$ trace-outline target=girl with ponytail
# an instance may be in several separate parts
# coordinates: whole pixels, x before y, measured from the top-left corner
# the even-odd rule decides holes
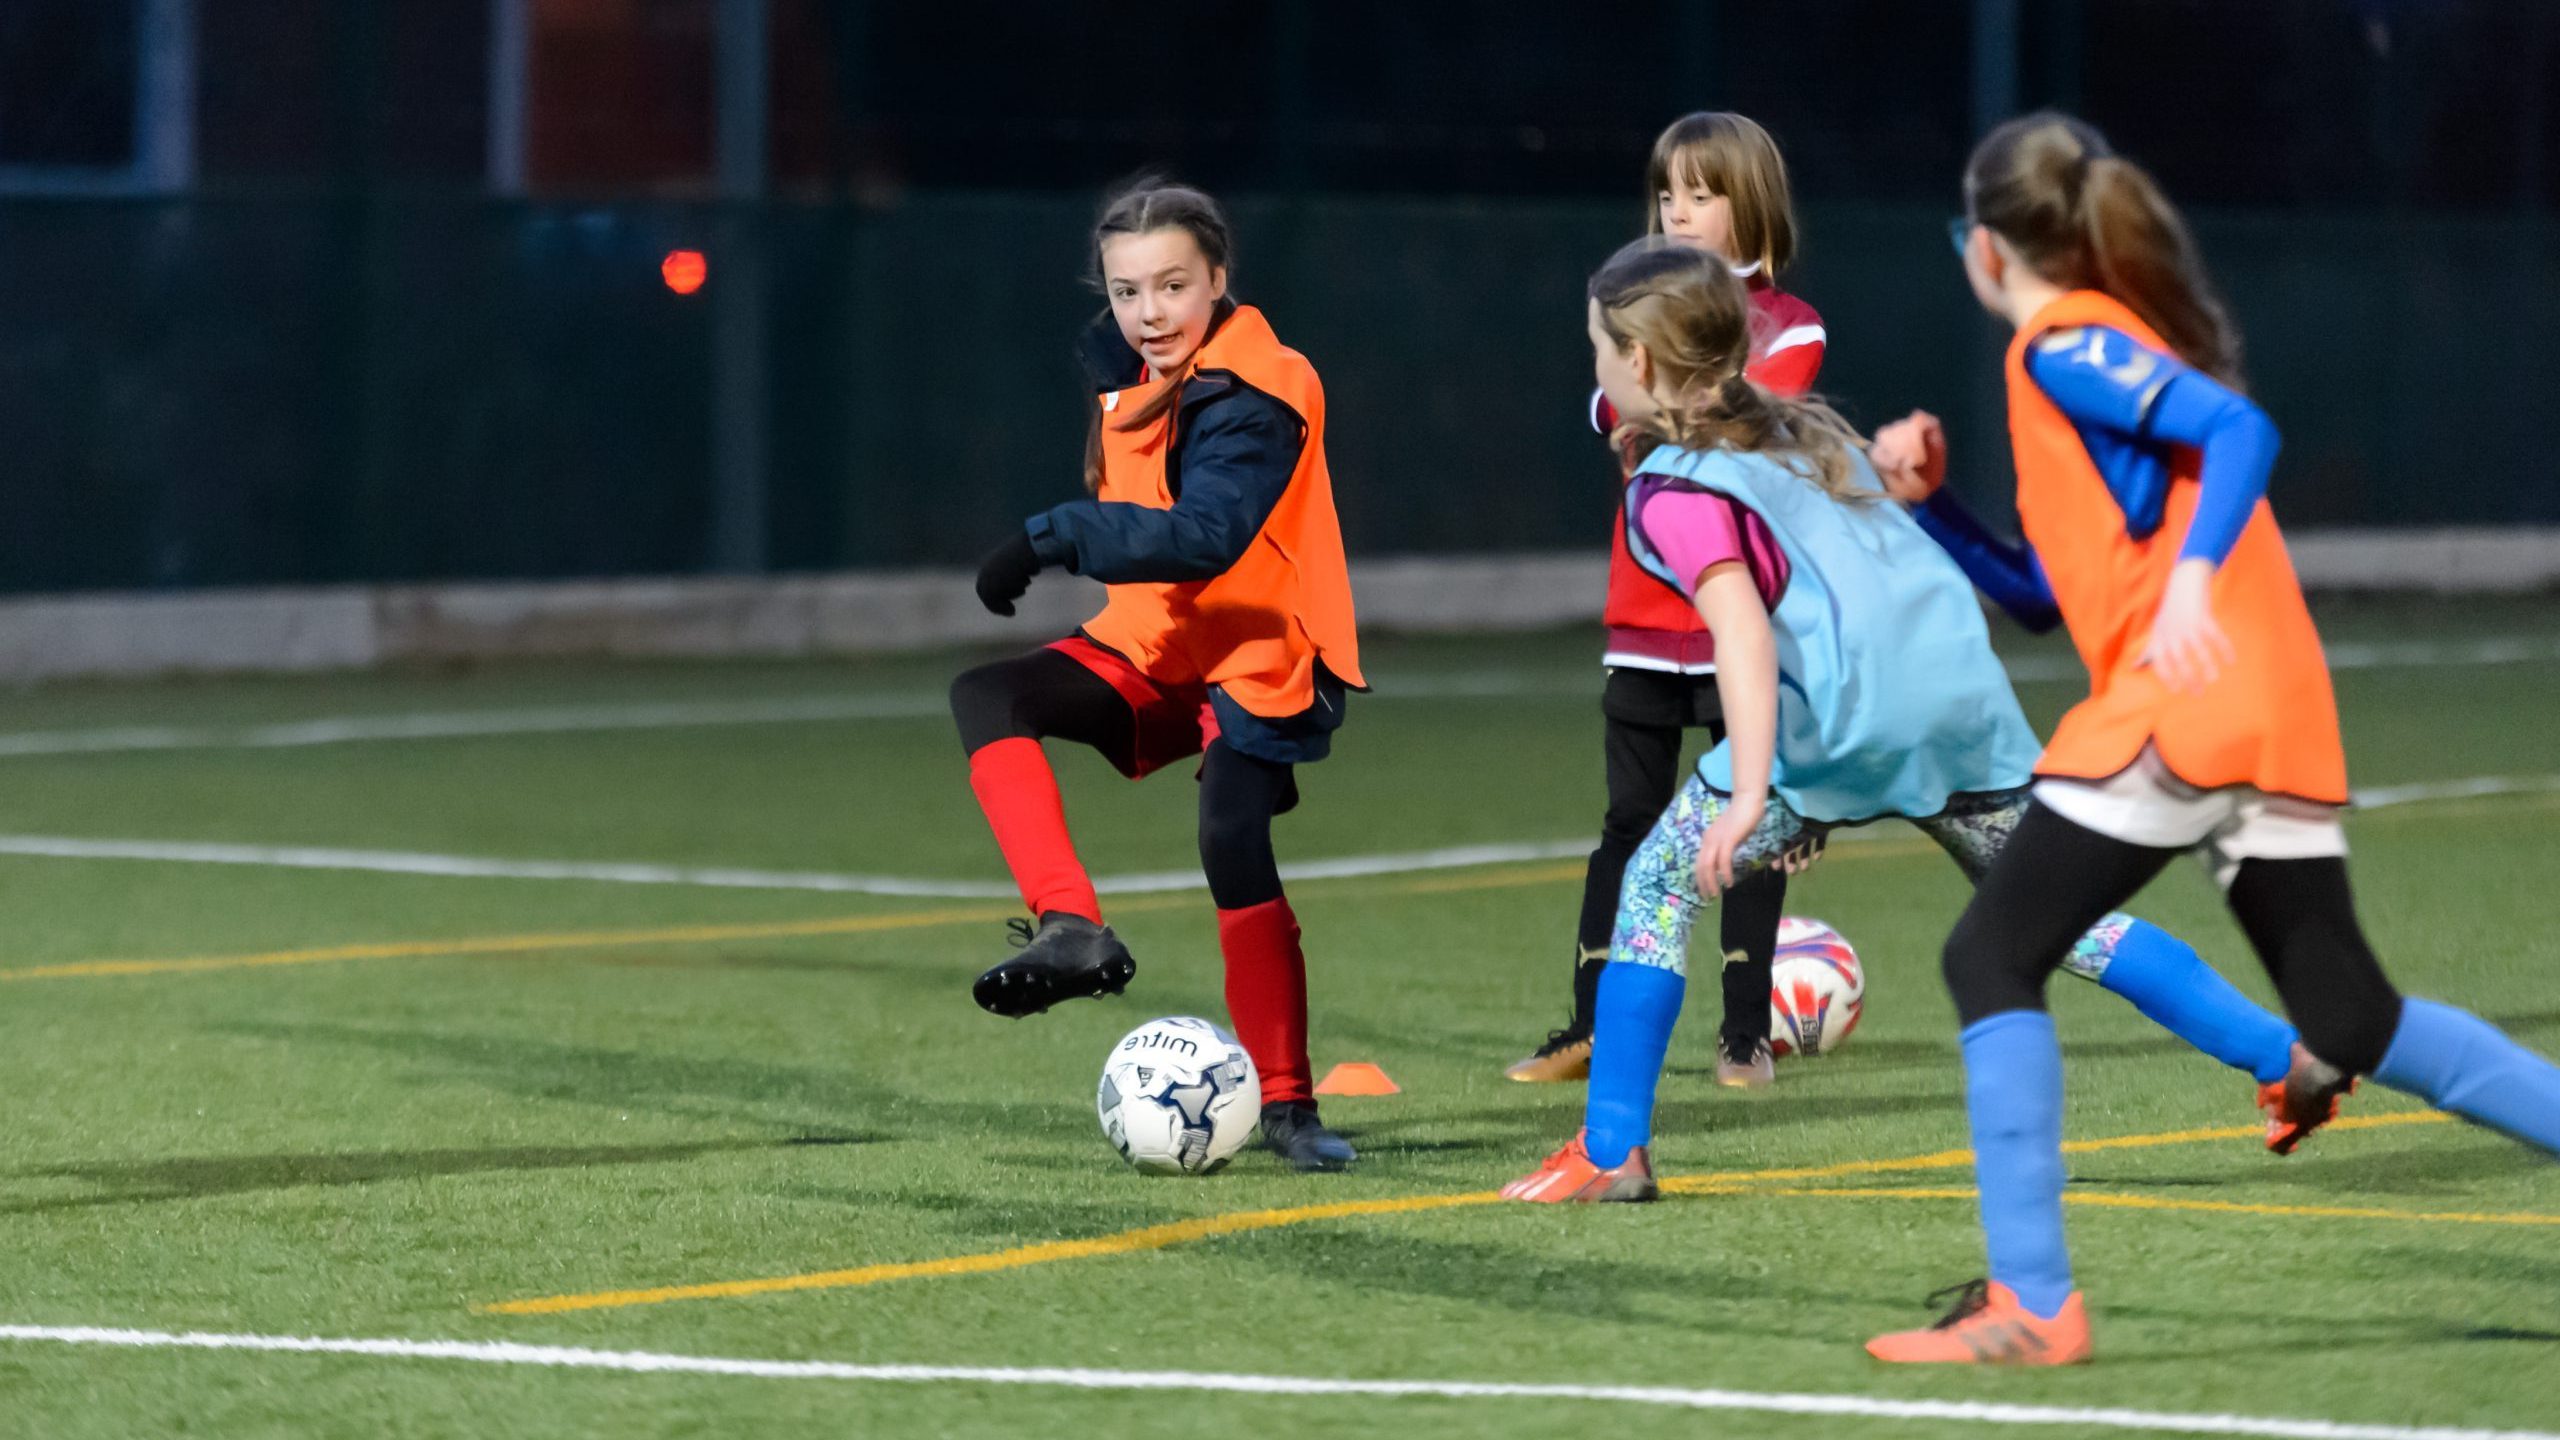
[[[1590,282],[1588,320],[1597,377],[1621,421],[1613,440],[1631,463],[1626,544],[1652,581],[1691,604],[1713,636],[1725,734],[1678,792],[1629,862],[1600,983],[1583,1131],[1503,1194],[1531,1202],[1648,1200],[1656,1193],[1648,1148],[1656,1085],[1685,992],[1686,948],[1695,913],[1748,878],[1810,864],[1832,830],[1894,816],[1912,821],[1976,879],[2003,848],[2023,813],[2034,744],[1964,577],[1882,490],[1854,431],[1819,401],[1776,395],[1747,378],[1750,308],[1741,283],[1710,255],[1642,241],[1620,253]],[[2126,915],[2091,915],[2068,964],[2219,1059],[2281,1075],[2293,1046],[2290,1029],[2243,998],[2174,937]],[[2114,977],[2149,976],[2139,995]]]
[[[1936,1327],[1871,1340],[1869,1352],[1888,1361],[2055,1364],[2089,1357],[2089,1326],[2063,1241],[2060,1052],[2044,997],[2045,980],[2093,919],[2132,896],[2184,850],[2203,857],[2301,1033],[2282,1072],[2260,1088],[2270,1147],[2282,1151],[2330,1117],[2360,1075],[2550,1151],[2560,1151],[2560,1070],[2466,1012],[2399,994],[2367,945],[2350,900],[2338,812],[2349,796],[2334,701],[2320,644],[2265,494],[2279,439],[2271,420],[2240,392],[2240,346],[2179,215],[2149,176],[2083,122],[2047,112],[2004,123],[1980,142],[1967,167],[1958,243],[1976,298],[2016,329],[2005,364],[2018,510],[2030,549],[2004,545],[1974,525],[1954,539],[1967,567],[2067,627],[2092,679],[2090,696],[2065,716],[2035,767],[2032,805],[1948,939],[1942,963],[1957,1006],[1989,1272]],[[1947,523],[1944,434],[1934,417],[1919,413],[1880,432],[1872,455],[1894,493]]]
[[[1136,971],[1130,951],[1110,927],[1070,837],[1042,741],[1054,738],[1094,747],[1130,778],[1198,756],[1198,849],[1217,916],[1230,1021],[1260,1074],[1262,1140],[1295,1170],[1342,1170],[1355,1159],[1352,1147],[1320,1122],[1312,1088],[1304,953],[1273,854],[1272,819],[1298,802],[1294,766],[1324,759],[1360,673],[1351,594],[1323,445],[1325,393],[1308,359],[1283,345],[1261,312],[1229,296],[1235,244],[1223,210],[1204,192],[1146,177],[1109,198],[1093,232],[1094,277],[1109,302],[1078,345],[1095,397],[1084,457],[1084,497],[1053,506],[1014,528],[982,564],[976,590],[986,609],[1008,617],[1040,571],[1057,568],[1106,583],[1105,609],[1069,638],[959,675],[950,693],[974,792],[1031,916],[1013,921],[1019,953],[978,977],[974,998],[988,1012],[1020,1019],[1066,1000],[1120,993]]]

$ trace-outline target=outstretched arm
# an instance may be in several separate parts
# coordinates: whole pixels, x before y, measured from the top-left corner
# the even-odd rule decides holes
[[[2031,633],[2047,633],[2061,623],[2058,604],[2037,555],[2024,542],[2005,540],[1991,532],[1952,492],[1941,488],[1912,510],[1920,528],[1946,550],[1977,588]]]
[[[1951,557],[1979,589],[2032,633],[2045,633],[2061,623],[2058,605],[2040,561],[2029,546],[1994,535],[1944,485],[1946,446],[1942,423],[1927,411],[1915,411],[1911,416],[1879,428],[1869,454],[1888,495],[1912,507],[1915,520]]]
[[[1181,442],[1180,492],[1171,508],[1089,500],[1064,503],[1032,518],[1025,528],[1040,561],[1109,583],[1192,581],[1221,575],[1243,555],[1285,493],[1306,442],[1306,426],[1288,406],[1257,391],[1240,388],[1203,406],[1191,420],[1193,429]]]

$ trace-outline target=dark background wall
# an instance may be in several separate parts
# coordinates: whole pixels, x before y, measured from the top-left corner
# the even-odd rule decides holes
[[[0,586],[15,590],[698,571],[713,564],[720,312],[757,275],[763,565],[780,570],[966,561],[1029,509],[1073,493],[1084,412],[1065,346],[1099,301],[1081,284],[1094,197],[1115,175],[1158,164],[1228,195],[1244,238],[1237,288],[1320,366],[1332,400],[1331,452],[1352,545],[1365,553],[1598,545],[1611,498],[1606,464],[1582,426],[1581,277],[1641,224],[1640,163],[1654,129],[1684,108],[1743,108],[1779,134],[1804,196],[1805,256],[1788,283],[1824,310],[1832,340],[1824,388],[1867,422],[1924,404],[1955,422],[1969,489],[1998,496],[1997,333],[1972,306],[1943,237],[1958,168],[1982,113],[2055,102],[2090,115],[2191,205],[2207,251],[2251,338],[2253,385],[2288,432],[2280,499],[2292,524],[2560,523],[2542,425],[2560,273],[2550,215],[2559,180],[2560,6],[2442,0],[1658,3],[1467,7],[1331,3],[1191,4],[1168,29],[1121,7],[770,3],[764,195],[723,201],[713,183],[717,0],[531,0],[524,193],[489,193],[491,23],[502,7],[455,0],[198,0],[194,180],[175,194],[0,194]],[[0,166],[104,166],[134,147],[136,25],[118,0],[0,0]],[[709,284],[671,294],[658,263],[678,247],[707,252]]]

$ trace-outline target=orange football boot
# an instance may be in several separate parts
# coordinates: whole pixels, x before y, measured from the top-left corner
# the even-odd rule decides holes
[[[1954,1307],[1930,1328],[1880,1335],[1865,1346],[1873,1358],[1892,1363],[1956,1363],[2037,1366],[2085,1363],[2091,1356],[2090,1329],[2080,1291],[2074,1291],[2054,1318],[2038,1318],[2026,1309],[2007,1285],[1979,1280],[1928,1297],[1931,1304],[1951,1293],[1960,1294]]]
[[[2289,1155],[2314,1130],[2338,1117],[2341,1097],[2354,1092],[2357,1080],[2314,1056],[2298,1042],[2292,1048],[2292,1067],[2282,1080],[2260,1085],[2256,1105],[2266,1116],[2265,1148],[2278,1156]]]
[[[1570,1142],[1549,1156],[1539,1169],[1506,1185],[1501,1192],[1503,1198],[1534,1203],[1652,1202],[1659,1194],[1645,1146],[1635,1146],[1621,1165],[1605,1169],[1595,1166],[1585,1148],[1583,1132],[1578,1131]]]

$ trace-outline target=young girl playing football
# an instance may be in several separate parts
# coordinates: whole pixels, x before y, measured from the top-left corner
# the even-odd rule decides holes
[[[2560,1150],[2560,1070],[2469,1013],[2398,993],[2363,937],[2350,896],[2337,809],[2349,798],[2334,701],[2317,635],[2264,492],[2278,444],[2274,425],[2238,391],[2238,337],[2213,294],[2182,219],[2149,177],[2082,122],[2046,113],[2009,122],[1985,137],[1966,167],[1960,249],[1977,299],[2016,328],[2005,364],[2018,505],[2037,577],[2091,674],[2091,695],[2064,718],[2035,768],[2034,802],[1949,937],[1943,961],[1959,1018],[1989,1274],[1934,1328],[1878,1337],[1867,1348],[1881,1360],[2057,1364],[2088,1358],[2089,1326],[2063,1243],[2060,1050],[2044,1002],[2045,979],[2091,922],[2131,896],[2183,850],[2202,855],[2303,1035],[2295,1065],[2266,1100],[2276,1120],[2315,1124],[2359,1074],[2547,1150]],[[1917,414],[1878,437],[1879,462],[1916,490],[1935,490],[1946,454],[1935,423]]]
[[[1292,766],[1325,758],[1349,688],[1361,687],[1351,595],[1323,447],[1324,395],[1313,367],[1278,340],[1263,314],[1228,297],[1234,247],[1227,219],[1208,195],[1184,187],[1146,182],[1113,198],[1094,230],[1098,277],[1110,303],[1078,347],[1098,396],[1084,464],[1090,495],[1033,516],[983,562],[976,590],[989,610],[1009,616],[1039,570],[1054,567],[1107,582],[1106,607],[1073,638],[959,675],[951,695],[973,789],[1036,924],[1013,921],[1021,953],[978,977],[977,1003],[1000,1016],[1027,1017],[1063,1000],[1121,992],[1136,970],[1075,852],[1041,740],[1055,737],[1094,747],[1130,778],[1199,755],[1199,849],[1218,920],[1230,1020],[1261,1075],[1264,1141],[1299,1170],[1342,1169],[1355,1153],[1319,1121],[1308,1058],[1305,968],[1299,930],[1276,870],[1270,824],[1297,801]]]
[[[2035,743],[1989,641],[1971,586],[1900,506],[1887,502],[1854,434],[1826,407],[1770,395],[1743,376],[1749,334],[1744,291],[1723,267],[1692,251],[1641,242],[1617,255],[1591,282],[1588,320],[1598,379],[1623,418],[1625,439],[1653,442],[1628,486],[1628,546],[1649,576],[1693,600],[1715,637],[1727,738],[1707,755],[1637,852],[1626,878],[1600,992],[1585,1129],[1504,1195],[1539,1202],[1652,1199],[1655,1189],[1647,1148],[1655,1087],[1685,990],[1685,953],[1694,911],[1749,872],[1807,863],[1832,829],[1896,815],[1910,820],[1978,880],[2023,815]],[[2291,1031],[2223,982],[2184,943],[2129,915],[2091,915],[2067,962],[2082,976],[2135,975],[2143,1009],[2201,1047],[2280,1072],[2292,1053]]]
[[[1570,1020],[1506,1072],[1515,1081],[1579,1080],[1588,1075],[1594,1003],[1627,862],[1675,794],[1683,730],[1704,728],[1715,741],[1725,734],[1714,679],[1714,642],[1688,601],[1648,579],[1626,549],[1623,515],[1613,529],[1611,569],[1603,620],[1608,629],[1603,741],[1607,803],[1600,842],[1589,858],[1579,915]],[[1655,141],[1646,173],[1650,232],[1717,255],[1744,278],[1751,312],[1750,379],[1776,393],[1799,396],[1811,388],[1825,353],[1825,333],[1815,309],[1775,284],[1794,256],[1796,226],[1784,161],[1768,131],[1739,113],[1700,112],[1675,121]],[[1724,1085],[1759,1089],[1774,1078],[1769,1041],[1770,972],[1786,877],[1774,870],[1751,876],[1726,897],[1722,918],[1724,1020],[1719,1038],[1715,1078]],[[1605,394],[1594,391],[1592,424],[1605,435],[1618,425]]]

